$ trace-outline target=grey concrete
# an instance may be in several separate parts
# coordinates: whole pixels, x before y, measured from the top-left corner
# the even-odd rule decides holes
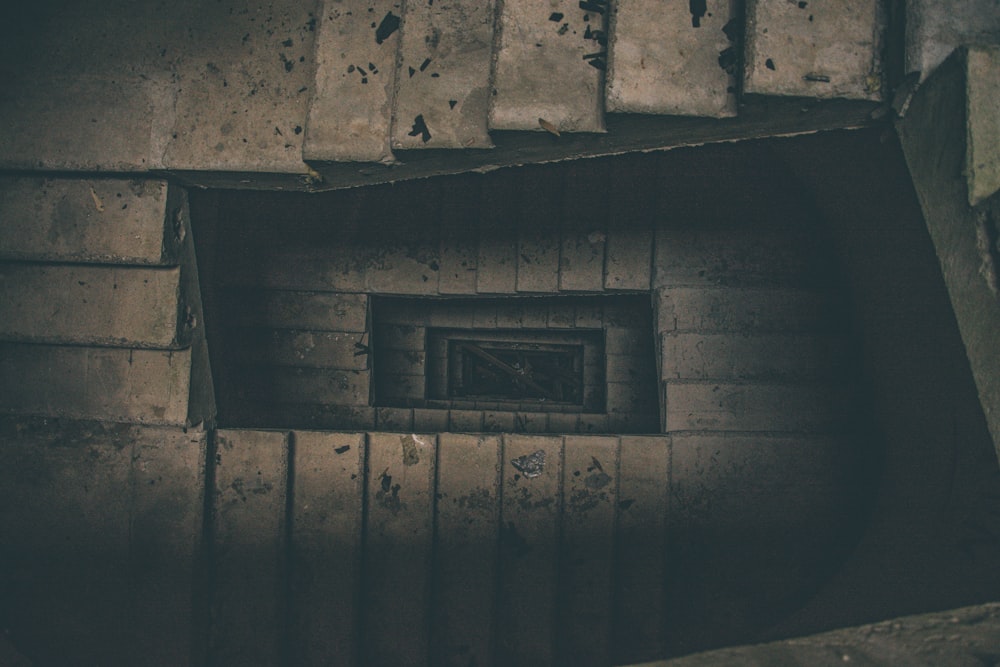
[[[991,234],[995,234],[997,215],[996,204],[982,205],[978,212],[969,207],[966,181],[962,172],[965,161],[964,141],[967,137],[965,87],[966,53],[959,51],[952,55],[917,92],[906,116],[897,126],[907,163],[939,261],[982,405],[997,453],[1000,458],[1000,357],[997,353],[997,333],[1000,329],[1000,305],[997,288],[996,248],[991,246]]]
[[[287,663],[284,642],[286,602],[287,513],[289,458],[289,433],[243,430],[219,430],[216,434],[211,492],[213,571],[211,598],[211,624],[208,663],[220,665],[251,664],[276,667]]]
[[[356,638],[359,622],[355,610],[361,591],[363,495],[363,472],[366,455],[366,440],[364,434],[305,432],[294,432],[293,478],[294,482],[292,511],[294,519],[291,532],[291,601],[292,616],[290,627],[293,663],[304,666],[337,665],[352,667],[358,664]]]
[[[4,634],[26,657],[24,663],[10,662],[1,650],[2,664],[119,664],[142,665],[185,664],[199,658],[193,631],[196,613],[194,600],[202,526],[206,432],[194,429],[144,427],[120,424],[5,418],[0,421],[0,454],[5,462],[0,473],[0,530],[5,536],[3,550],[5,568],[0,577],[5,592],[0,607],[4,620]]]
[[[189,344],[195,318],[188,319],[181,291],[181,268],[100,267],[73,265],[47,265],[0,262],[0,340],[29,342],[70,343],[139,348],[179,348]]]
[[[190,0],[177,3],[134,3],[121,0],[102,4],[58,2],[17,10],[6,24],[3,45],[7,94],[1,103],[0,166],[21,169],[144,171],[157,168],[305,174],[307,169],[302,160],[302,130],[313,83],[312,48],[315,2],[249,2],[231,5]]]
[[[938,0],[906,0],[905,72],[919,72],[921,80],[925,79],[957,48],[974,45],[997,45],[1000,41],[1000,14],[994,0],[965,0],[953,3],[943,3]]]
[[[644,663],[642,667],[740,667],[781,665],[791,667],[838,667],[845,664],[873,667],[887,665],[911,665],[915,667],[929,667],[943,665],[978,665],[997,658],[1000,644],[1000,603],[991,603],[928,614],[910,616],[809,636],[764,644],[723,649],[669,660]]]
[[[0,343],[0,368],[5,381],[0,394],[0,413],[33,415],[154,424],[183,425],[189,422],[189,399],[191,364],[191,348],[173,351]]]
[[[968,49],[966,55],[966,141],[965,172],[968,183],[968,199],[970,205],[975,206],[1000,190],[1000,116],[995,108],[1000,95],[1000,47]],[[1000,43],[1000,28],[996,39]]]
[[[717,117],[736,115],[736,87],[742,53],[741,44],[729,38],[722,28],[727,27],[738,41],[742,35],[735,0],[714,0],[706,3],[706,12],[694,18],[689,5],[648,0],[623,0],[615,3],[610,22],[608,48],[607,111]]]
[[[137,264],[168,264],[176,262],[183,235],[177,225],[175,214],[178,209],[179,189],[162,180],[86,179],[49,178],[38,176],[2,176],[0,180],[0,257],[7,259]]]
[[[397,75],[397,88],[393,112],[392,149],[431,148],[492,148],[492,143],[487,128],[490,99],[490,77],[495,9],[493,0],[440,0],[436,3],[407,3],[404,12]],[[422,119],[427,132],[422,132],[417,119]]]
[[[567,0],[555,0],[542,4],[528,0],[507,0],[502,3],[498,26],[499,34],[494,53],[493,92],[489,121],[490,129],[571,132],[604,132],[603,69],[606,65],[606,48],[595,39],[586,38],[589,32],[606,30],[604,13],[581,10],[580,3]],[[606,8],[607,3],[594,3]]]
[[[790,2],[786,0],[750,0],[747,4],[746,53],[744,89],[747,93],[825,98],[837,97],[866,100],[880,100],[883,86],[880,60],[882,21],[880,3],[875,0],[844,0],[817,2]]]
[[[373,2],[321,0],[317,9],[317,32],[314,57],[316,72],[305,128],[303,159],[328,161],[391,162],[393,158],[389,146],[392,106],[396,72],[395,68],[399,38],[398,23],[401,16],[401,3],[390,0],[378,0]]]

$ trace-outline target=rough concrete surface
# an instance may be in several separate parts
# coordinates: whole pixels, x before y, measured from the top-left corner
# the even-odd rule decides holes
[[[90,344],[142,348],[178,348],[189,344],[191,327],[187,320],[180,288],[181,272],[180,268],[99,267],[72,265],[44,265],[24,263],[0,262],[0,339],[11,341]]]
[[[848,665],[871,667],[887,665],[904,665],[924,667],[995,664],[1000,658],[1000,602],[936,613],[905,617],[806,637],[759,645],[722,649],[670,660],[646,663],[641,667],[688,667],[745,666],[830,667]]]
[[[968,184],[969,205],[975,206],[1000,190],[1000,118],[996,106],[1000,96],[1000,47],[988,48],[971,47],[966,52],[966,155],[965,172]]]
[[[391,0],[377,0],[372,2],[319,0],[317,10],[317,32],[314,55],[316,71],[305,130],[304,158],[308,160],[335,161],[392,162],[389,140],[402,3]]]
[[[2,56],[6,86],[0,105],[0,145],[4,145],[0,165],[8,168],[123,171],[146,171],[155,168],[306,173],[302,157],[302,130],[313,85],[312,43],[316,22],[313,3],[284,2],[204,3],[195,1],[138,3],[116,0],[111,2],[41,3],[14,9],[4,27]]]
[[[983,205],[978,213],[969,207],[966,176],[963,172],[968,134],[966,123],[965,78],[966,54],[958,50],[917,91],[906,117],[897,122],[897,130],[924,217],[937,254],[987,422],[997,451],[1000,457],[1000,358],[997,354],[997,333],[1000,329],[1000,304],[998,300],[995,240],[996,207]]]
[[[188,419],[191,361],[191,348],[174,351],[0,343],[0,369],[5,380],[0,392],[0,412],[5,413],[155,424],[184,425]]]
[[[493,93],[489,124],[492,129],[561,132],[604,132],[603,109],[604,105],[603,76],[607,57],[605,16],[609,3],[602,1],[580,3],[567,0],[552,0],[542,3],[525,0],[506,0],[502,5],[498,24],[499,36],[494,51]]]
[[[742,31],[736,5],[733,0],[715,0],[704,4],[704,11],[691,11],[698,3],[666,3],[655,0],[624,0],[616,3],[611,15],[608,51],[607,110],[611,112],[630,112],[717,117],[736,115],[736,84],[742,60]]]
[[[169,187],[167,181],[148,179],[75,179],[34,176],[2,176],[0,180],[0,256],[5,259],[136,264],[168,264],[176,261],[181,235],[176,227],[175,213],[178,205],[177,187]]]
[[[882,28],[879,3],[875,0],[844,0],[828,1],[750,0],[747,5],[746,54],[744,90],[749,93],[826,98],[836,97],[866,100],[880,100],[882,91],[882,76],[880,58]]]
[[[492,59],[494,4],[493,0],[438,0],[437,3],[408,3],[404,11],[396,94],[393,115],[392,148],[489,148],[493,146],[487,127],[490,98],[490,71]]]
[[[942,2],[938,0],[906,0],[905,68],[907,73],[919,71],[921,80],[925,79],[957,48],[973,45],[996,45],[1000,40],[1000,15],[995,0],[964,0],[960,2]]]

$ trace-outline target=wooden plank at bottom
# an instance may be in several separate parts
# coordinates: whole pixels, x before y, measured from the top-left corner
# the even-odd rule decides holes
[[[365,594],[362,656],[364,665],[422,665],[428,663],[429,590],[433,532],[433,510],[436,438],[428,435],[373,433],[368,436],[369,465],[366,544],[364,560],[364,590]]]
[[[283,652],[285,616],[285,594],[284,559],[286,546],[285,523],[288,462],[288,434],[280,432],[237,430],[221,430],[217,432],[214,497],[214,582],[209,653],[209,663],[218,666],[251,664],[264,666],[285,664]]]
[[[500,436],[441,434],[439,438],[434,601],[432,632],[432,664],[450,667],[473,665],[492,664],[497,548],[499,525],[499,496]]]
[[[666,436],[623,436],[621,440],[618,502],[614,643],[615,653],[612,657],[613,664],[627,664],[650,660],[665,654],[664,634],[665,620],[664,581],[666,544],[665,529],[669,498],[669,472],[670,438]]]
[[[557,644],[559,663],[595,667],[611,664],[611,624],[615,531],[618,478],[618,437],[570,436],[566,438],[563,476],[563,504]]]
[[[365,456],[365,435],[360,434],[296,431],[294,435],[293,474],[293,506],[291,540],[290,650],[295,665],[336,665],[348,667],[358,664],[358,605],[360,590],[363,476]]]
[[[563,441],[562,437],[505,435],[502,471],[501,554],[498,606],[497,664],[526,667],[555,665],[555,630],[558,553]]]

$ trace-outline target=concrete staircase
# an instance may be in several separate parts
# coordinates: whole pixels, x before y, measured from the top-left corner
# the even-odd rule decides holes
[[[491,131],[545,131],[557,138],[564,133],[604,133],[606,113],[724,118],[738,116],[742,94],[878,101],[882,91],[880,55],[883,23],[877,2],[790,3],[785,0],[748,0],[745,14],[736,0],[666,3],[649,0],[554,0],[544,3],[514,0],[485,3],[468,0],[392,3],[328,1],[321,3],[315,46],[317,81],[306,124],[303,154],[306,161],[393,162],[397,150],[492,148]]]

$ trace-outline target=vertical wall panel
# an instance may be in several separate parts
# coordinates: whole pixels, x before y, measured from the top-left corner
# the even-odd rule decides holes
[[[366,665],[422,665],[428,662],[429,592],[433,531],[433,508],[436,442],[434,436],[378,433],[368,435],[369,477],[367,481],[367,529],[364,566],[364,628],[362,640],[362,662]]]
[[[285,661],[282,654],[285,613],[284,593],[285,589],[284,568],[288,435],[280,432],[237,430],[219,430],[217,434],[215,470],[214,527],[214,582],[210,647],[210,663],[214,665],[282,665]]]
[[[559,437],[505,435],[502,474],[501,563],[498,617],[497,661],[499,665],[542,666],[554,664],[556,659],[554,645],[558,570],[558,546],[563,438]]]
[[[618,477],[618,437],[574,437],[570,436],[566,438],[563,477],[563,510],[560,570],[560,593],[557,638],[558,660],[563,664],[601,666],[610,664],[611,655],[612,585]]]
[[[439,438],[438,474],[436,520],[435,584],[433,594],[432,639],[432,664],[443,667],[486,666],[492,664],[496,574],[499,521],[499,470],[501,450],[499,436],[441,434]]]
[[[618,652],[611,657],[614,663],[630,663],[649,660],[666,654],[663,638],[665,619],[663,580],[665,571],[666,536],[665,529],[669,497],[669,455],[670,439],[665,436],[622,436],[621,441],[619,479],[617,536],[614,644]]]
[[[294,432],[293,505],[291,543],[290,647],[296,666],[333,665],[348,667],[359,664],[357,656],[358,606],[360,583],[362,515],[365,451],[364,434]]]

